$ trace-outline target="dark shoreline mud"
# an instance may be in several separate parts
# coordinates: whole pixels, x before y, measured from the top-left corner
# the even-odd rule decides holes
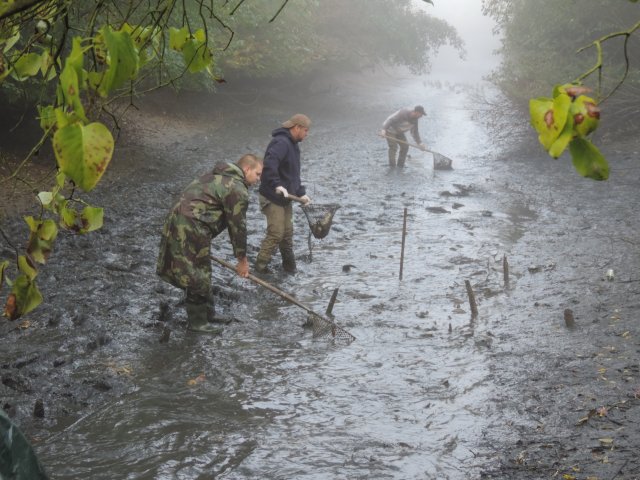
[[[108,416],[125,399],[139,397],[152,385],[166,386],[162,373],[182,361],[179,379],[165,387],[184,399],[191,383],[206,377],[212,391],[220,390],[247,403],[272,377],[289,388],[303,382],[300,374],[317,367],[291,358],[297,350],[305,351],[301,358],[348,357],[350,351],[327,354],[297,331],[300,320],[265,293],[240,288],[225,272],[214,272],[221,309],[247,316],[220,339],[194,339],[186,334],[179,293],[152,276],[162,217],[183,186],[215,160],[233,160],[246,150],[261,154],[272,127],[296,111],[308,112],[315,123],[303,151],[309,160],[311,197],[343,204],[331,233],[310,263],[305,257],[306,237],[297,238],[301,273],[291,278],[277,273],[273,280],[286,290],[299,291],[304,302],[321,301],[338,276],[343,284],[336,309],[342,324],[357,337],[351,367],[378,347],[382,357],[368,365],[381,371],[398,356],[408,385],[421,384],[421,398],[400,398],[398,378],[380,379],[397,389],[388,417],[400,423],[403,436],[378,439],[379,431],[362,427],[362,440],[330,469],[320,458],[316,476],[306,463],[279,472],[264,466],[279,455],[268,449],[269,429],[259,438],[239,438],[233,454],[191,471],[191,479],[210,471],[233,478],[278,477],[318,478],[329,473],[360,479],[366,470],[375,478],[599,478],[634,479],[640,467],[636,452],[640,444],[640,385],[638,312],[640,293],[637,187],[640,176],[637,141],[604,147],[613,169],[610,181],[597,183],[578,178],[567,159],[553,161],[536,152],[459,151],[454,144],[438,143],[425,124],[424,135],[439,150],[454,157],[454,170],[439,177],[424,175],[429,166],[414,152],[406,174],[384,171],[385,145],[375,138],[375,129],[391,107],[410,96],[395,93],[389,85],[353,79],[316,85],[295,101],[280,91],[228,91],[204,98],[191,94],[150,96],[126,117],[116,156],[100,187],[87,199],[106,208],[105,228],[87,236],[59,235],[55,252],[39,277],[45,303],[22,320],[1,323],[0,405],[20,426],[49,466],[52,478],[109,478],[108,473],[95,474],[101,461],[75,462],[75,470],[63,465],[78,425],[102,419],[116,431],[121,422]],[[432,471],[424,467],[426,437],[442,435],[433,405],[455,404],[457,398],[478,388],[483,392],[464,406],[472,425],[443,437]],[[385,289],[397,283],[394,275],[375,283],[397,265],[397,238],[389,248],[380,248],[403,206],[410,208],[410,231],[406,281],[390,294]],[[254,408],[233,409],[227,397],[217,405],[223,418],[226,407],[237,416],[219,421],[222,433],[232,439],[252,414],[259,417],[251,431],[278,420],[280,411],[258,396]],[[421,374],[411,367],[418,359],[449,355],[477,358],[483,362],[467,368],[484,372],[467,386],[456,375],[456,364]],[[362,401],[362,413],[339,416],[337,411],[309,414],[311,425],[342,422],[346,433],[379,414]],[[330,405],[356,390],[373,391],[380,387],[365,376],[335,388]],[[21,217],[3,218],[1,227],[19,244],[27,235]],[[254,256],[263,230],[259,211],[250,210],[250,256]],[[462,278],[470,278],[479,303],[479,317],[469,319]],[[328,387],[308,384],[292,419]],[[255,365],[245,349],[257,357],[263,348],[283,357],[276,365]],[[397,406],[422,402],[429,420],[415,419],[416,432],[410,430],[415,412]],[[351,161],[353,176],[333,177],[332,168]],[[284,423],[286,433],[306,439],[307,429]],[[510,286],[501,284],[503,255],[509,259]],[[397,352],[384,350],[395,330],[402,339]],[[290,324],[267,322],[262,316],[275,311]],[[158,478],[189,478],[189,473],[163,474],[146,466]],[[434,109],[427,108],[430,126],[442,119]],[[576,324],[568,329],[563,314],[570,308]],[[198,357],[206,357],[211,370],[199,371]],[[225,241],[216,242],[222,256],[229,254]],[[398,96],[398,101],[379,97],[380,90]],[[350,272],[341,271],[343,264],[356,264]],[[206,404],[218,395],[207,391]]]

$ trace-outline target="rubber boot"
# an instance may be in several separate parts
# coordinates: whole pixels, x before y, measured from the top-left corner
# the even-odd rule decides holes
[[[254,266],[254,270],[259,273],[264,274],[272,273],[271,272],[268,266],[270,259],[260,257],[260,255],[258,255]]]
[[[188,329],[191,331],[216,335],[222,334],[223,329],[209,324],[209,318],[212,317],[209,303],[207,301],[200,298],[187,297],[185,304],[189,324]]]
[[[297,271],[295,256],[293,252],[288,250],[281,250],[282,262],[283,270],[288,273],[292,274]]]
[[[404,145],[400,147],[397,164],[398,168],[404,168],[405,166],[405,162],[408,152],[408,146]]]
[[[214,298],[212,296],[208,302],[209,309],[208,310],[208,322],[211,323],[227,325],[231,323],[234,319],[230,317],[219,315],[216,314]]]
[[[395,168],[396,166],[395,154],[396,152],[390,149],[388,153],[389,167],[391,168]]]

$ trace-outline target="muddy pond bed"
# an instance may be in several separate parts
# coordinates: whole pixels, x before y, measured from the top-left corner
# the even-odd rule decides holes
[[[110,169],[88,200],[105,208],[105,227],[89,236],[60,235],[50,261],[39,275],[45,304],[16,322],[0,321],[0,399],[2,407],[27,435],[52,479],[166,478],[427,479],[639,478],[640,416],[639,314],[640,294],[638,194],[640,143],[600,145],[612,166],[610,181],[597,183],[577,176],[567,157],[554,162],[539,149],[503,150],[494,144],[463,88],[438,88],[417,77],[379,74],[372,78],[350,76],[310,85],[301,96],[286,87],[220,89],[216,94],[152,94],[131,111]],[[287,276],[274,261],[275,272],[263,278],[322,313],[338,287],[334,321],[357,338],[348,346],[314,338],[305,325],[307,312],[214,264],[214,282],[221,311],[237,318],[219,338],[187,333],[180,292],[156,279],[155,264],[162,220],[184,186],[218,160],[234,161],[247,151],[262,155],[272,130],[297,111],[309,115],[314,125],[301,147],[303,180],[314,203],[339,203],[329,235],[320,240],[309,237],[309,224],[298,206],[294,207],[298,272]],[[432,154],[413,150],[404,170],[387,168],[386,142],[375,135],[386,117],[401,107],[420,103],[428,112],[419,125],[426,146],[453,159],[452,171],[434,170]],[[248,214],[250,259],[255,258],[265,226],[254,189]],[[18,245],[28,236],[21,217],[8,217],[1,225]],[[226,234],[214,240],[213,255],[232,260]],[[405,208],[407,225],[402,281],[399,274]],[[479,315],[472,317],[465,282],[474,292]],[[509,265],[509,283],[505,284],[504,259]],[[3,258],[12,250],[0,240]]]

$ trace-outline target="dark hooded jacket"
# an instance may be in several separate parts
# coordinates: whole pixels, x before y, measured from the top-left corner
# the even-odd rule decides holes
[[[300,171],[300,152],[298,144],[293,139],[288,128],[280,127],[272,132],[272,139],[267,147],[264,159],[259,192],[269,200],[278,205],[285,206],[291,201],[285,199],[275,191],[276,187],[283,186],[291,195],[302,196],[306,194],[306,188],[301,184]]]

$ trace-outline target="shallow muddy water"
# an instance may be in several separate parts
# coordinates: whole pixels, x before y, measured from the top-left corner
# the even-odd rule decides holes
[[[556,162],[537,153],[504,158],[472,114],[473,105],[461,90],[433,88],[418,78],[377,78],[376,82],[338,86],[294,102],[278,91],[267,99],[250,93],[150,105],[157,121],[137,124],[137,142],[123,145],[95,200],[108,209],[104,230],[89,237],[62,237],[55,260],[44,271],[46,304],[30,315],[30,329],[4,331],[6,358],[35,359],[24,381],[46,401],[47,418],[26,423],[41,458],[54,479],[175,478],[298,478],[455,479],[499,475],[500,457],[542,419],[563,413],[552,405],[569,383],[564,370],[552,393],[536,392],[528,377],[542,378],[551,366],[569,365],[578,351],[592,357],[608,342],[595,340],[600,323],[614,310],[639,304],[633,278],[637,268],[635,193],[639,171],[631,163],[638,154],[609,152],[619,168],[605,184],[578,178],[566,158]],[[216,160],[234,160],[247,151],[263,153],[271,130],[297,110],[309,114],[314,124],[303,146],[303,181],[314,203],[340,203],[330,233],[324,240],[308,239],[308,225],[300,208],[295,206],[297,273],[289,277],[278,270],[265,278],[320,313],[324,311],[335,288],[340,288],[333,312],[336,322],[357,337],[348,347],[314,337],[303,326],[307,312],[214,264],[214,285],[222,287],[221,310],[237,318],[218,339],[188,334],[178,291],[158,281],[153,273],[162,219],[183,187]],[[384,119],[399,107],[421,103],[428,112],[419,125],[426,145],[453,159],[453,171],[434,170],[431,154],[412,149],[405,170],[387,168],[385,141],[375,135]],[[265,228],[254,191],[248,215],[250,255],[254,259]],[[17,416],[27,417],[31,405],[19,404],[21,396],[4,383],[4,402],[16,405]],[[226,234],[215,239],[213,254],[231,260]],[[465,284],[468,279],[475,293],[480,315],[472,319]],[[579,329],[566,330],[561,312],[574,309]],[[402,281],[399,277],[404,209],[407,222]],[[567,433],[558,422],[549,424],[548,436],[561,439]],[[510,266],[510,285],[504,284],[503,259],[506,255]],[[603,280],[608,268],[616,271],[616,282]],[[574,412],[588,406],[573,396]],[[74,397],[64,402],[66,388]]]

